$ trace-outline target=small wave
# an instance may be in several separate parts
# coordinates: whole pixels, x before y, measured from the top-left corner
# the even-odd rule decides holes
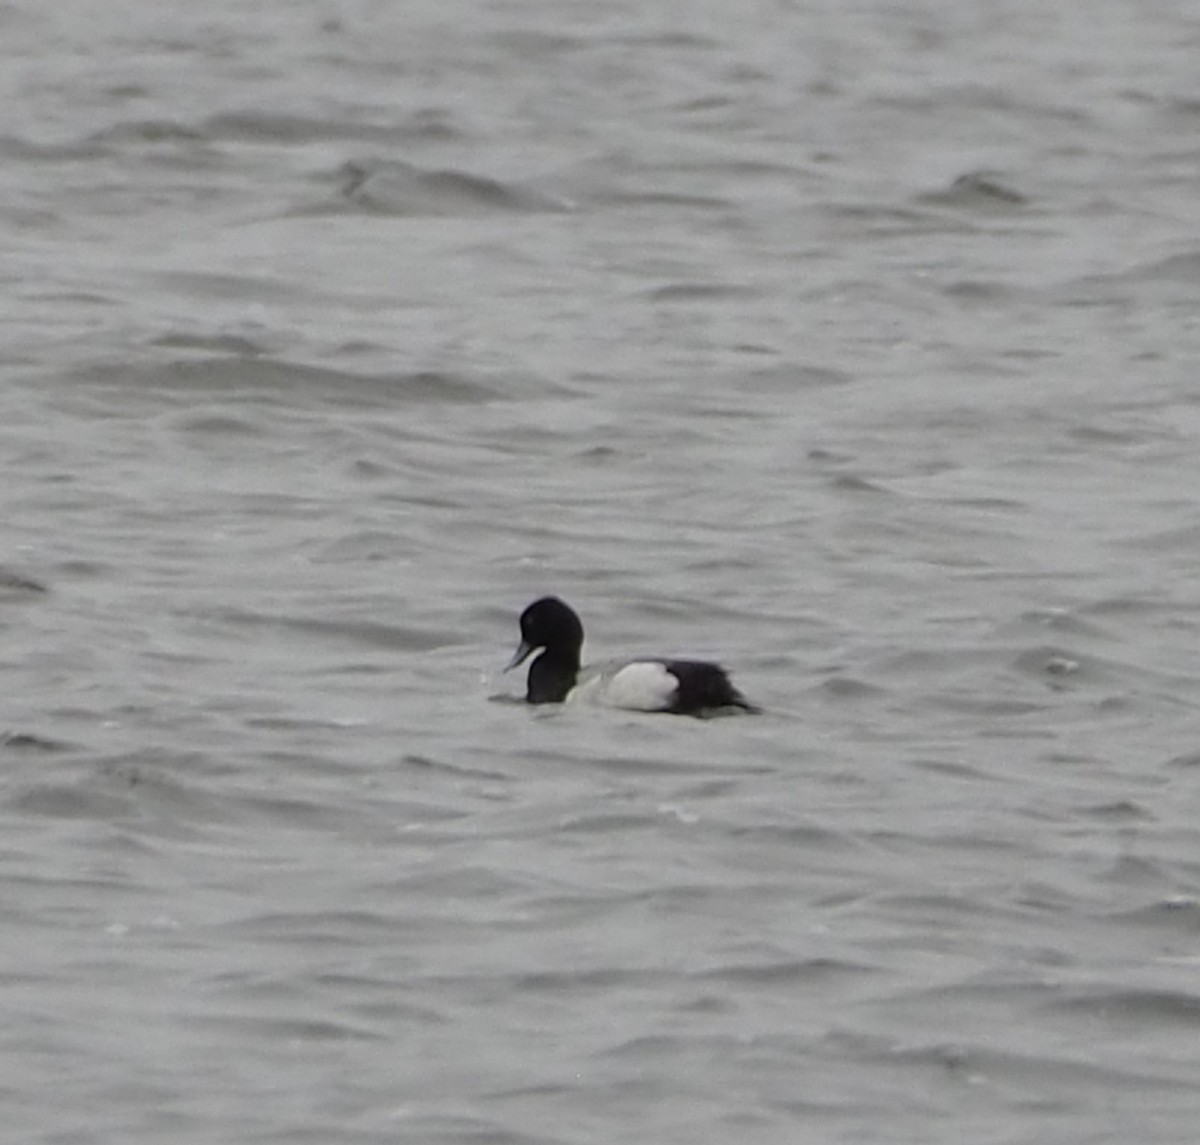
[[[298,1045],[308,1043],[336,1043],[370,1041],[390,1042],[392,1036],[374,1032],[351,1022],[311,1018],[283,1018],[247,1015],[243,1013],[217,1014],[207,1013],[191,1019],[197,1025],[223,1030],[238,1038],[256,1036],[277,1044]]]
[[[113,125],[88,137],[90,142],[101,145],[140,142],[156,144],[173,143],[194,143],[206,140],[206,133],[203,129],[175,120],[144,119],[140,120],[127,120]]]
[[[1094,658],[1086,658],[1077,652],[1053,646],[1041,646],[1019,652],[1012,661],[1012,667],[1021,674],[1041,678],[1049,678],[1060,682],[1068,677],[1093,680],[1100,679],[1108,675],[1103,669],[1102,662]]]
[[[1157,1028],[1165,1023],[1176,1026],[1200,1027],[1200,995],[1175,990],[1157,989],[1094,989],[1054,1003],[1054,1009],[1094,1014],[1110,1023],[1115,1020],[1146,1023]]]
[[[226,143],[254,143],[292,145],[352,140],[371,144],[398,144],[415,138],[445,140],[459,138],[466,134],[455,125],[449,113],[441,109],[423,109],[398,122],[374,123],[360,117],[326,118],[254,109],[243,109],[219,113],[195,122],[179,119],[129,118],[90,134],[79,143],[50,149],[16,139],[0,140],[0,155],[10,146],[30,158],[72,158],[96,154],[109,148],[140,144],[155,146],[202,144],[211,149]]]
[[[1139,278],[1147,281],[1158,280],[1195,284],[1200,283],[1200,252],[1192,251],[1169,256],[1160,260],[1145,264],[1132,272]]]
[[[368,211],[397,216],[454,216],[499,213],[567,212],[573,205],[565,199],[523,184],[505,182],[498,179],[453,169],[427,170],[399,161],[352,161],[339,170],[340,201]]]
[[[656,302],[704,302],[754,296],[759,292],[753,288],[738,284],[726,283],[676,282],[653,288],[647,292],[647,297]]]
[[[1191,897],[1178,897],[1155,902],[1130,910],[1112,914],[1107,917],[1134,927],[1141,935],[1151,930],[1184,936],[1190,941],[1200,928],[1200,903]]]
[[[0,567],[0,594],[45,594],[48,590],[45,585],[28,577]]]
[[[199,351],[209,354],[233,355],[243,358],[259,357],[267,353],[267,346],[240,335],[199,335],[188,332],[172,332],[150,340],[150,345],[172,350]]]
[[[248,109],[217,114],[205,120],[202,126],[203,134],[214,139],[287,143],[303,143],[333,140],[344,142],[348,139],[386,141],[398,138],[395,128],[375,125],[358,119],[325,119],[285,113]]]
[[[330,945],[359,943],[372,933],[383,939],[394,938],[396,921],[386,913],[348,907],[344,909],[300,911],[266,910],[221,924],[220,930],[225,936],[252,939],[259,942],[276,942],[288,945],[299,939],[307,941],[322,941]]]
[[[932,205],[975,208],[1010,209],[1027,205],[1029,200],[1026,196],[1004,182],[998,173],[986,171],[975,171],[961,174],[946,188],[916,196],[919,202]]]
[[[985,1081],[1018,1084],[1027,1089],[1052,1089],[1059,1094],[1065,1086],[1079,1087],[1091,1094],[1099,1087],[1144,1090],[1175,1090],[1181,1087],[1194,1091],[1196,1083],[1160,1073],[1152,1074],[1134,1069],[1126,1069],[1054,1054],[1026,1054],[959,1042],[939,1041],[932,1044],[894,1047],[881,1055],[883,1061],[933,1069],[977,1083]]]
[[[685,192],[671,192],[656,188],[641,190],[627,187],[611,189],[594,195],[595,201],[616,206],[648,206],[728,213],[733,211],[735,204],[729,199]]]
[[[750,964],[733,964],[704,971],[692,977],[704,980],[710,980],[739,985],[790,988],[798,988],[808,985],[822,984],[849,976],[857,977],[874,972],[874,968],[864,963],[828,958],[812,958]]]
[[[0,734],[0,747],[13,751],[47,753],[55,753],[68,750],[68,745],[60,741],[32,733],[15,731],[11,731]]]
[[[459,643],[462,637],[453,631],[437,632],[426,629],[373,622],[316,619],[311,616],[272,614],[245,609],[225,608],[208,614],[212,618],[239,628],[271,628],[377,648],[417,652],[426,652]]]
[[[183,396],[235,393],[240,397],[279,397],[291,407],[301,398],[316,398],[336,404],[339,409],[386,404],[390,407],[402,402],[487,402],[500,396],[492,388],[460,375],[434,371],[421,371],[405,374],[363,374],[269,358],[216,357],[142,366],[107,364],[91,366],[75,372],[78,381],[107,386],[131,387],[146,392],[158,391]]]

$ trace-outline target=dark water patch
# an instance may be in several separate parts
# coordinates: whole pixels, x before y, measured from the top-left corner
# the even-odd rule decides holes
[[[1116,1021],[1144,1024],[1153,1029],[1159,1029],[1164,1025],[1200,1028],[1200,995],[1179,991],[1156,989],[1133,990],[1118,987],[1072,990],[1071,996],[1055,1001],[1050,1008],[1062,1011],[1090,1015],[1109,1023]],[[1194,1083],[1200,1090],[1200,1079]]]
[[[204,129],[180,121],[160,119],[143,119],[139,120],[124,120],[89,136],[84,145],[97,144],[104,146],[112,144],[143,143],[157,145],[179,143],[190,145],[206,141],[209,135]]]
[[[656,813],[628,813],[598,813],[576,814],[565,817],[558,823],[558,830],[565,835],[586,834],[624,834],[647,829],[658,831],[663,830],[663,817]]]
[[[66,752],[71,749],[71,744],[33,733],[14,731],[0,733],[0,747],[11,752],[46,754]]]
[[[351,471],[354,477],[373,483],[389,480],[394,480],[397,472],[395,468],[373,460],[358,458],[351,462]]]
[[[723,799],[735,793],[740,787],[739,780],[735,777],[708,779],[683,787],[678,793],[678,798],[712,800]]]
[[[1151,895],[1161,891],[1162,887],[1178,880],[1179,871],[1172,871],[1168,863],[1155,859],[1150,859],[1126,851],[1115,858],[1095,876],[1097,883],[1136,890],[1140,895]],[[1133,839],[1135,834],[1131,827],[1124,831],[1125,839]],[[1147,816],[1152,821],[1157,817]],[[1126,820],[1118,820],[1123,825]]]
[[[0,135],[0,157],[15,163],[50,163],[54,162],[71,163],[94,160],[104,156],[105,150],[102,142],[86,138],[81,141],[61,141],[50,143],[29,139],[15,135]]]
[[[1129,709],[1131,705],[1151,697],[1172,707],[1192,709],[1197,705],[1190,695],[1196,679],[1194,673],[1178,674],[1165,670],[1166,666],[1124,663],[1113,658],[1080,653],[1076,650],[1052,646],[1041,646],[1022,651],[1011,661],[1011,669],[1024,677],[1041,682],[1053,691],[1059,693],[1090,688],[1104,688],[1109,691],[1100,700],[1101,710],[1115,712]]]
[[[947,212],[898,207],[891,201],[880,203],[853,203],[839,200],[822,204],[821,211],[834,223],[850,224],[856,233],[879,239],[951,234],[974,235],[980,228],[965,217],[955,217]]]
[[[317,401],[335,406],[339,410],[390,408],[401,403],[486,403],[502,396],[492,387],[456,374],[423,371],[409,374],[366,375],[268,358],[221,357],[204,360],[175,361],[162,366],[98,365],[84,368],[73,375],[77,381],[101,387],[158,394],[192,402],[197,395],[234,394],[240,399],[274,399],[293,409],[297,402]]]
[[[857,455],[843,450],[838,450],[825,446],[816,446],[808,449],[805,455],[809,460],[824,465],[848,465],[853,463],[858,459]]]
[[[1152,822],[1157,818],[1145,807],[1131,800],[1125,799],[1091,805],[1082,809],[1082,814],[1097,821],[1120,824]],[[1158,871],[1157,865],[1153,870]]]
[[[1018,292],[1008,284],[992,280],[962,279],[950,283],[942,287],[942,293],[954,301],[969,305],[992,305],[1009,302],[1018,296]]]
[[[681,570],[702,575],[721,574],[740,571],[751,573],[756,569],[755,560],[749,556],[732,553],[679,561],[678,566]]]
[[[724,38],[715,38],[699,32],[674,26],[666,26],[660,31],[647,31],[634,27],[628,27],[619,29],[612,42],[630,50],[642,47],[681,49],[688,53],[697,51],[701,52],[723,50],[726,45]]]
[[[361,142],[392,142],[404,139],[408,133],[399,126],[376,124],[360,116],[331,119],[257,109],[246,109],[220,113],[203,120],[200,129],[206,138],[215,140],[256,143],[301,144],[329,141],[343,143],[351,140]]]
[[[588,756],[582,759],[571,760],[562,753],[535,751],[522,751],[523,758],[559,767],[567,764],[582,766],[616,776],[692,775],[707,772],[725,775],[732,769],[727,765],[708,765],[691,760],[652,759],[640,754]],[[615,711],[599,713],[611,719],[615,729],[654,720],[660,723],[665,720],[690,728],[700,729],[707,726],[705,721],[652,713],[637,713],[629,716]],[[557,720],[571,717],[569,712],[541,712],[538,707],[518,700],[520,706],[529,710],[533,718]],[[647,817],[647,821],[661,824],[661,820],[656,817]],[[751,765],[747,765],[747,773],[757,770]]]
[[[361,1145],[384,1145],[399,1140],[432,1145],[567,1145],[578,1138],[569,1138],[558,1132],[550,1134],[526,1128],[512,1130],[502,1122],[481,1116],[455,1112],[433,1113],[407,1112],[393,1119],[389,1128],[363,1138]],[[296,1129],[289,1129],[286,1134],[277,1138],[281,1145],[305,1145],[295,1134]],[[358,1138],[342,1136],[343,1129],[339,1126],[338,1139],[349,1145],[359,1145]],[[330,1136],[323,1132],[312,1139],[312,1145],[326,1145]],[[486,1094],[488,1100],[505,1098],[507,1090]]]
[[[979,210],[1011,210],[1029,205],[1025,195],[1006,183],[1000,173],[985,171],[975,171],[961,174],[946,189],[917,195],[917,201],[932,205]]]
[[[109,869],[84,876],[63,873],[58,867],[41,870],[10,870],[4,875],[8,890],[14,894],[7,909],[17,923],[26,924],[35,921],[39,929],[63,926],[79,932],[81,920],[93,921],[97,902],[103,902],[109,910],[114,909],[114,898],[120,897],[122,909],[143,904],[146,892],[145,877],[131,870]],[[26,912],[36,914],[36,918],[21,918]]]
[[[175,418],[169,425],[173,431],[182,435],[210,438],[260,438],[266,435],[267,430],[260,421],[239,415],[231,410],[223,411],[215,409],[191,413]]]
[[[1101,445],[1142,445],[1146,440],[1148,430],[1146,426],[1132,427],[1127,425],[1117,426],[1111,423],[1101,424],[1090,422],[1069,426],[1066,431],[1069,439],[1077,441],[1086,446]]]
[[[732,838],[749,841],[761,841],[770,844],[780,844],[788,848],[799,847],[830,855],[861,852],[864,845],[851,835],[811,824],[799,823],[763,823],[750,825],[733,825],[728,828],[728,835]]]
[[[514,989],[536,993],[568,994],[573,997],[585,994],[606,993],[616,989],[643,988],[664,983],[675,975],[652,969],[633,969],[610,967],[595,967],[586,969],[548,970],[514,975],[511,980]]]
[[[443,774],[455,778],[464,778],[494,782],[509,782],[513,778],[509,775],[499,771],[476,768],[440,761],[424,755],[413,753],[405,753],[400,760],[401,765],[434,774]],[[523,699],[517,698],[517,702],[524,703]]]
[[[282,279],[247,273],[220,273],[189,270],[178,270],[158,274],[155,280],[170,292],[201,300],[223,300],[242,299],[248,302],[294,303],[311,297],[305,287]],[[250,357],[257,358],[261,352],[257,346],[253,346]],[[240,340],[235,340],[233,345],[239,345]]]
[[[858,474],[841,473],[829,478],[827,482],[829,488],[838,492],[857,494],[879,495],[891,497],[897,496],[894,490],[879,482]]]
[[[1144,281],[1155,280],[1185,283],[1189,285],[1200,286],[1200,251],[1189,251],[1144,264],[1132,269],[1128,274]]]
[[[1107,617],[1142,619],[1160,618],[1176,622],[1183,615],[1190,616],[1200,610],[1200,605],[1174,599],[1159,590],[1149,588],[1140,592],[1135,591],[1098,599],[1082,607],[1081,611],[1086,614]]]
[[[10,808],[23,814],[58,819],[90,819],[105,821],[127,818],[135,813],[135,803],[125,795],[94,790],[89,786],[76,783],[45,782],[32,784],[9,796],[5,801]]]
[[[0,600],[10,597],[33,596],[43,595],[49,591],[44,584],[25,575],[0,567]]]
[[[876,669],[885,675],[905,679],[953,671],[959,675],[971,669],[989,668],[995,655],[989,649],[969,644],[962,645],[948,644],[940,646],[890,648],[877,658]]]
[[[507,692],[489,694],[486,699],[490,703],[518,706],[528,711],[529,707],[524,696]],[[544,711],[531,712],[532,715],[537,715],[542,718],[549,718],[556,714],[548,710]]]
[[[1141,298],[1143,307],[1152,300],[1158,304],[1171,303],[1187,304],[1195,300],[1200,281],[1200,251],[1190,251],[1132,265],[1117,273],[1101,273],[1084,275],[1063,284],[1051,294],[1060,305],[1081,308],[1107,308],[1122,316]],[[1163,350],[1156,345],[1142,360],[1158,361]],[[1194,401],[1193,395],[1182,400]]]
[[[488,37],[496,47],[508,50],[519,59],[547,61],[571,54],[588,46],[586,38],[563,32],[531,28],[504,28]]]
[[[853,375],[837,368],[817,366],[801,363],[782,363],[768,368],[751,369],[731,379],[740,389],[751,393],[791,395],[802,394],[811,390],[819,390],[844,386],[856,380]],[[820,453],[819,449],[809,451],[809,457]]]
[[[305,615],[272,614],[248,609],[216,608],[187,614],[219,622],[237,629],[271,629],[318,637],[334,643],[344,642],[361,646],[411,652],[425,652],[462,644],[462,634],[451,630],[441,631],[367,621],[327,620]]]
[[[1192,942],[1200,933],[1200,901],[1190,895],[1157,901],[1128,911],[1114,912],[1108,918],[1134,927],[1138,932],[1166,934],[1185,936]]]
[[[850,676],[838,669],[836,673],[820,681],[817,687],[824,694],[840,701],[876,700],[888,695],[888,690],[881,686],[859,678]]]
[[[968,496],[948,497],[938,502],[991,515],[1028,514],[1029,504],[1022,500],[997,496]],[[946,567],[973,568],[987,568],[990,562],[978,557],[957,556],[953,560],[943,559],[942,564]]]
[[[690,980],[720,982],[732,986],[799,989],[824,984],[839,984],[848,977],[858,978],[877,973],[880,968],[863,963],[828,958],[811,958],[756,964],[736,964],[714,968],[688,976]]]
[[[636,1060],[655,1063],[667,1060],[682,1062],[686,1060],[687,1051],[702,1051],[708,1048],[715,1051],[722,1047],[734,1049],[734,1039],[717,1037],[708,1038],[694,1035],[655,1034],[632,1037],[596,1051],[593,1056],[600,1058],[631,1058]]]
[[[411,543],[406,537],[390,530],[376,529],[361,529],[335,538],[322,545],[318,550],[309,556],[314,565],[359,565],[365,562],[400,562],[411,554]],[[381,467],[387,475],[395,477],[402,471],[395,467]]]
[[[1034,1102],[1039,1095],[1066,1100],[1064,1088],[1090,1097],[1098,1092],[1139,1090],[1200,1092],[1200,1082],[1159,1072],[1113,1067],[1051,1052],[1026,1054],[993,1049],[968,1042],[943,1040],[916,1046],[897,1045],[874,1057],[876,1062],[934,1072],[947,1082],[961,1084],[1002,1083],[1020,1087],[1026,1102]]]
[[[366,942],[394,943],[404,927],[393,917],[372,910],[347,908],[338,910],[284,911],[267,910],[222,923],[212,928],[214,934],[228,938],[248,939],[292,946],[299,942],[317,947],[361,949]]]
[[[671,106],[671,110],[687,114],[693,114],[704,116],[711,112],[722,112],[732,109],[736,111],[742,107],[742,101],[732,94],[720,96],[703,96],[686,99]]]
[[[726,1070],[731,1064],[769,1063],[781,1070],[789,1060],[806,1058],[811,1049],[810,1040],[798,1034],[762,1033],[744,1036],[720,1033],[709,1034],[681,1032],[634,1036],[594,1051],[590,1056],[596,1060],[625,1059],[655,1072],[651,1076],[665,1079],[659,1070],[661,1063],[672,1062],[676,1067],[669,1076],[673,1078],[698,1076],[704,1074],[713,1062],[722,1062]]]
[[[243,722],[245,727],[275,733],[297,732],[309,738],[327,732],[344,732],[350,725],[333,720],[293,716],[268,715],[247,717]],[[295,767],[301,767],[322,773],[332,767],[332,762],[322,757],[281,753],[277,749],[264,752],[264,758],[285,762]],[[391,669],[382,669],[378,674],[385,674]]]
[[[923,758],[906,761],[908,766],[939,776],[972,783],[981,782],[994,783],[999,781],[998,777],[979,768],[959,761]]]
[[[732,344],[730,349],[738,353],[752,355],[759,357],[775,357],[779,352],[777,347],[771,344],[760,342],[739,341]]]
[[[164,334],[149,341],[149,345],[172,350],[196,351],[207,356],[254,358],[264,356],[268,351],[268,346],[244,336],[224,334],[214,335],[204,335],[186,332]]]
[[[341,1020],[306,1018],[262,1017],[243,1013],[225,1014],[207,1012],[202,1015],[192,1015],[185,1020],[189,1026],[211,1028],[234,1033],[238,1038],[255,1037],[282,1044],[373,1042],[391,1041],[393,1035]]]
[[[1142,92],[1129,92],[1129,97],[1152,105],[1168,115],[1173,116],[1178,116],[1190,121],[1200,119],[1200,98],[1191,96],[1153,95]]]
[[[400,120],[394,128],[401,138],[441,143],[469,139],[472,133],[452,109],[445,107],[425,107],[416,109]]]
[[[362,808],[350,805],[342,794],[333,789],[310,797],[242,789],[230,796],[235,805],[229,816],[240,822],[255,820],[268,823],[281,829],[306,831],[351,832],[366,839],[368,829]],[[282,752],[263,752],[261,762],[267,766],[294,761],[293,753]],[[371,837],[390,836],[391,823],[382,827],[375,821],[369,827]]]
[[[383,1020],[389,1023],[416,1021],[430,1025],[445,1024],[448,1019],[439,1011],[399,994],[395,977],[334,969],[306,975],[303,981],[305,993],[314,988],[323,996],[338,999],[351,1011],[361,1013],[372,1020]],[[250,982],[253,989],[253,977]]]
[[[998,921],[1005,924],[1028,919],[1028,904],[1003,901],[984,901],[973,895],[947,893],[877,893],[870,898],[875,913],[902,918],[919,925],[910,928],[910,937],[899,941],[883,940],[878,948],[890,951],[917,949],[928,943],[928,949],[947,950],[961,943],[963,932],[989,921]],[[884,833],[876,833],[871,841],[883,844],[888,851],[901,850],[907,857],[923,853],[929,856],[941,856],[940,862],[971,856],[977,852],[1006,856],[1020,853],[1020,848],[1002,841],[993,840],[982,843],[970,835],[948,836],[938,839],[904,840],[901,848]],[[936,938],[919,932],[932,928],[939,932]]]
[[[589,197],[590,201],[600,206],[664,208],[670,210],[702,212],[706,214],[717,213],[724,215],[735,213],[736,207],[731,200],[714,196],[683,192],[669,192],[658,188],[639,190],[632,187],[614,187],[604,190],[594,190]]]
[[[1093,683],[1112,682],[1128,675],[1127,671],[1111,668],[1097,657],[1086,657],[1075,651],[1060,647],[1044,645],[1019,652],[1011,661],[1011,668],[1022,675],[1060,686],[1068,682]]]
[[[690,302],[699,302],[704,303],[743,297],[754,297],[759,295],[760,291],[754,287],[725,283],[678,282],[649,289],[645,296],[652,301],[661,303]]]
[[[1099,639],[1109,639],[1111,634],[1109,630],[1085,618],[1079,608],[1038,608],[1030,609],[1020,613],[1014,625],[1006,625],[999,630],[1003,633],[1028,627],[1037,630],[1047,630],[1072,636]]]
[[[517,928],[525,929],[522,920],[510,917],[509,912],[513,896],[523,896],[527,891],[532,877],[505,874],[484,866],[462,863],[447,869],[424,869],[401,875],[387,890],[388,897],[401,902],[408,896],[426,896],[433,902],[452,905],[456,914],[467,900],[484,904]],[[463,924],[473,927],[479,920],[473,916]]]
[[[346,163],[338,172],[338,202],[374,213],[398,217],[419,216],[464,216],[511,213],[560,213],[569,211],[574,207],[568,200],[530,186],[452,169],[428,170],[398,161],[375,160]]]
[[[235,820],[244,806],[240,794],[211,789],[204,785],[212,778],[208,757],[201,753],[143,750],[134,753],[79,763],[17,786],[7,797],[8,804],[22,813],[63,820],[91,820],[110,826],[121,824],[141,832],[174,838],[191,837],[197,829]]]
[[[608,445],[595,445],[581,449],[575,456],[582,461],[606,466],[618,464],[627,460],[634,456],[630,451],[621,449]]]
[[[389,342],[364,339],[353,339],[335,345],[328,356],[334,359],[339,359],[351,357],[370,357],[374,358],[389,357],[395,353],[394,346]]]
[[[1158,528],[1146,531],[1136,527],[1130,529],[1129,534],[1110,542],[1114,548],[1150,553],[1193,553],[1200,544],[1200,524],[1185,522],[1165,528]]]

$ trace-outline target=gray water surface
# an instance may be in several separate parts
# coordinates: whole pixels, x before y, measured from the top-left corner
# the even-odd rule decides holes
[[[65,2],[0,6],[0,460],[0,732],[0,1137],[49,1145],[356,1142],[636,1145],[1194,1142],[1200,1110],[1200,583],[1200,24],[1188,5],[1161,3],[690,3]],[[719,658],[765,715],[704,721],[519,704],[520,675],[501,677],[523,605],[550,590],[576,604],[593,658],[644,652]]]

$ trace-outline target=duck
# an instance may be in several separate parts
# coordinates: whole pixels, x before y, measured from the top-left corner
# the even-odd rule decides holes
[[[583,625],[575,611],[557,596],[543,596],[528,606],[519,617],[520,643],[504,671],[514,670],[539,650],[528,671],[526,701],[531,704],[549,704],[584,698],[604,706],[647,712],[701,715],[724,709],[757,713],[757,709],[732,683],[725,669],[714,662],[668,658],[642,658],[624,661],[599,670],[581,671],[581,651],[584,639]]]

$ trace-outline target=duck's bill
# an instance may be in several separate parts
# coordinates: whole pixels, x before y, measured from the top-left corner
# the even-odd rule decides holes
[[[512,658],[502,671],[506,672],[512,670],[522,663],[536,650],[536,646],[522,640]]]

